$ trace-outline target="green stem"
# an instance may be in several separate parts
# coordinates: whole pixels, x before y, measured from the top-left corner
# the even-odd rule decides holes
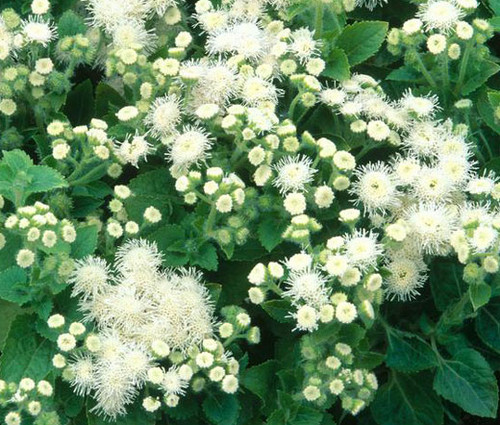
[[[87,183],[96,179],[96,176],[100,176],[104,170],[108,167],[108,163],[103,163],[94,168],[88,173],[79,178],[73,179],[71,177],[74,173],[68,177],[67,181],[71,186],[75,186],[80,185]]]
[[[212,204],[207,220],[205,223],[205,233],[209,238],[212,231],[213,225],[214,227],[217,212],[215,204]]]
[[[472,48],[473,38],[467,42],[462,58],[459,69],[459,74],[456,86],[454,91],[455,95],[459,96],[465,77]]]
[[[437,86],[435,81],[423,62],[419,52],[415,51],[415,56],[418,63],[421,71],[424,77],[431,87],[436,88]]]
[[[442,54],[442,62],[441,66],[443,85],[443,98],[445,106],[447,106],[447,95],[450,89],[449,73],[449,69],[448,54],[446,49]]]
[[[318,40],[322,37],[323,27],[323,16],[324,12],[323,8],[323,4],[322,0],[316,0],[315,17],[315,36]]]
[[[293,120],[293,115],[296,107],[300,99],[301,93],[300,91],[299,91],[292,101],[289,108],[288,114],[288,118],[292,120]]]

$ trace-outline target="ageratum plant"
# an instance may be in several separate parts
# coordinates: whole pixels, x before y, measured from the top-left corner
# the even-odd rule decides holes
[[[497,0],[313,0],[3,0],[0,7],[0,416],[5,425],[198,424],[229,425],[445,425],[492,424],[498,421],[498,374],[500,367],[500,89],[497,33],[500,27],[500,5]]]

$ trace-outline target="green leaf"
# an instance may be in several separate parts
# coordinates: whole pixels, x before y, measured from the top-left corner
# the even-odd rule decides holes
[[[443,424],[443,409],[439,397],[432,391],[430,374],[425,373],[421,373],[414,375],[401,374],[394,372],[391,376],[389,382],[383,385],[378,391],[376,397],[371,406],[371,410],[374,420],[380,425],[438,425]]]
[[[492,370],[486,360],[476,351],[472,349],[465,349],[457,352],[452,359],[441,361],[437,370],[433,386],[436,392],[444,398],[456,404],[468,413],[478,416],[495,418],[498,405],[498,389],[497,382]]]
[[[181,266],[187,264],[189,257],[187,252],[174,252],[169,250],[170,247],[180,241],[184,241],[186,237],[184,230],[180,225],[167,225],[158,229],[147,237],[148,240],[156,242],[159,250],[163,255],[163,265],[168,267]]]
[[[216,271],[218,267],[218,261],[217,250],[213,244],[207,242],[202,245],[199,248],[196,252],[191,254],[190,258],[190,262],[192,265],[196,265],[210,271]]]
[[[124,202],[125,207],[130,219],[140,223],[143,221],[143,215],[145,210],[150,206],[156,207],[162,214],[163,220],[170,215],[172,208],[170,200],[174,186],[172,179],[166,168],[161,168],[141,174],[129,182],[129,187],[132,192],[132,196],[128,197]]]
[[[0,300],[0,310],[1,314],[0,327],[0,352],[2,351],[8,334],[12,323],[17,315],[22,312],[22,308],[15,304]]]
[[[34,329],[35,317],[31,315],[21,315],[16,318],[11,326],[0,361],[0,377],[5,380],[17,382],[24,377],[29,377],[35,380],[39,380],[45,378],[52,368],[51,362],[54,352],[54,348],[53,343],[40,337]]]
[[[339,81],[342,81],[350,78],[350,69],[348,59],[344,51],[338,48],[334,48],[330,53],[328,57],[327,62],[325,69],[322,73],[322,75]]]
[[[461,90],[461,94],[465,96],[468,95],[475,90],[483,85],[489,78],[495,74],[500,70],[500,66],[491,61],[483,60],[479,61],[479,65],[471,67],[470,76],[465,83]]]
[[[500,353],[500,298],[494,298],[489,304],[481,309],[478,313],[475,323],[476,330],[478,335],[484,343],[494,350]]]
[[[117,110],[127,105],[127,101],[112,87],[102,82],[98,84],[96,90],[96,94],[95,105],[96,115],[100,117],[105,115],[110,112],[110,107],[114,106]]]
[[[20,236],[15,234],[9,233],[3,233],[6,239],[6,243],[4,247],[0,251],[0,271],[1,271],[12,266],[12,264],[15,264],[15,258],[18,252],[22,247],[22,241]]]
[[[34,165],[30,157],[23,151],[18,149],[5,152],[3,158],[0,162],[0,194],[14,203],[17,207],[22,206],[29,195],[38,192],[46,192],[58,188],[66,187],[67,184],[63,176],[57,171],[47,166]]]
[[[289,421],[289,425],[320,425],[323,418],[323,414],[317,410],[307,406],[300,406],[294,418]]]
[[[79,34],[84,34],[87,29],[85,24],[82,18],[70,10],[63,13],[58,22],[57,29],[60,38],[68,36],[73,36]]]
[[[31,295],[27,283],[27,276],[25,270],[17,266],[13,266],[0,273],[0,298],[7,301],[21,305],[22,305],[31,300]]]
[[[456,300],[460,299],[467,289],[462,277],[462,267],[455,264],[454,262],[442,260],[438,260],[433,262],[429,277],[434,302],[438,310],[443,311]]]
[[[95,112],[94,105],[94,97],[93,93],[94,91],[92,83],[89,78],[76,86],[68,93],[64,110],[65,114],[74,126],[87,124],[94,116]]]
[[[278,362],[275,360],[269,360],[254,367],[252,367],[246,370],[242,378],[242,385],[260,398],[263,402],[265,404],[271,401],[273,397],[271,395],[275,393],[276,383],[276,373],[279,368]]]
[[[495,15],[500,15],[500,0],[488,0],[488,2]]]
[[[495,112],[488,95],[484,90],[479,97],[477,104],[478,110],[481,116],[481,117],[488,126],[497,133],[500,134],[500,121],[495,118]]]
[[[343,49],[351,66],[359,64],[375,54],[381,46],[385,38],[388,28],[388,23],[379,21],[365,21],[361,22],[357,22],[344,28],[337,40],[337,47]]]
[[[215,425],[231,425],[236,424],[239,414],[240,406],[236,396],[218,392],[210,393],[210,396],[205,399],[203,403],[203,410],[207,418]]]
[[[71,257],[75,259],[81,259],[89,255],[93,254],[96,248],[97,244],[98,234],[98,229],[96,225],[92,225],[76,228],[77,235],[75,241],[71,245]]]
[[[388,367],[404,372],[417,372],[437,365],[437,359],[435,354],[431,348],[426,342],[416,335],[396,330],[391,328],[387,330],[388,346],[386,362]]]
[[[475,311],[486,304],[487,304],[490,299],[491,295],[491,287],[483,282],[478,284],[474,284],[470,285],[468,291],[471,302]]]
[[[386,80],[396,81],[409,82],[413,82],[420,77],[420,73],[416,70],[409,66],[405,65],[401,67],[392,71],[387,75]]]
[[[292,323],[292,318],[288,317],[290,312],[292,308],[290,302],[286,300],[282,299],[274,299],[272,300],[264,301],[261,306],[273,319],[281,323]]]
[[[273,216],[266,216],[259,224],[257,233],[259,238],[260,243],[270,252],[278,245],[283,241],[282,235],[288,224],[281,218],[277,218]]]

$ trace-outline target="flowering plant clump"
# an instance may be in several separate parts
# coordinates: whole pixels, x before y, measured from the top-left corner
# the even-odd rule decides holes
[[[500,29],[500,4],[495,0],[221,0],[5,0],[0,4],[0,404],[0,421],[8,425],[122,424],[305,425],[357,424],[406,425],[470,424],[497,418],[499,397],[496,373],[500,368],[500,138],[500,69],[495,35]]]

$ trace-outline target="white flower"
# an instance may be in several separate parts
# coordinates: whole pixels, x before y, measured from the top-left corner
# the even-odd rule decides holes
[[[436,95],[418,96],[414,96],[411,90],[407,90],[402,98],[399,103],[404,108],[414,113],[420,117],[431,117],[438,108],[438,98]]]
[[[59,328],[63,326],[65,322],[65,317],[59,314],[54,314],[49,317],[47,321],[47,326],[48,324],[49,328]]]
[[[305,63],[319,51],[319,42],[314,39],[314,33],[306,28],[301,28],[296,30],[291,33],[290,38],[289,50],[299,59],[301,63]]]
[[[320,398],[321,394],[320,390],[317,386],[313,385],[309,385],[303,389],[303,393],[304,397],[307,401],[314,401]]]
[[[286,195],[284,202],[284,207],[290,214],[295,215],[301,214],[305,211],[306,207],[306,200],[303,194],[299,193],[290,193]]]
[[[339,169],[344,170],[351,170],[355,168],[356,164],[356,163],[355,159],[353,155],[346,151],[338,151],[334,154],[333,161],[334,163]]]
[[[415,260],[407,258],[397,252],[394,257],[384,266],[391,274],[385,278],[385,294],[391,299],[396,299],[403,301],[410,300],[419,294],[418,290],[422,287],[427,279],[426,273],[427,268],[422,260]]]
[[[498,236],[498,232],[494,229],[492,227],[481,224],[474,230],[473,235],[471,242],[472,246],[475,248],[476,252],[484,252],[488,250],[493,244],[496,240]]]
[[[356,319],[357,315],[357,311],[355,305],[351,303],[346,301],[342,301],[336,306],[335,313],[336,318],[342,323],[350,323]]]
[[[339,277],[343,275],[347,269],[349,263],[347,257],[344,255],[340,255],[332,255],[328,256],[325,266],[325,269],[330,275]]]
[[[318,325],[318,319],[319,319],[317,311],[313,307],[305,305],[298,309],[296,313],[291,315],[297,320],[297,329],[301,330],[310,331],[317,329]]]
[[[122,143],[115,146],[115,153],[125,161],[129,163],[138,168],[138,163],[140,159],[145,159],[151,151],[151,147],[144,136],[143,136],[137,134],[133,136],[129,135]],[[107,150],[107,148],[103,146],[98,146],[95,148],[103,148]],[[110,155],[107,153],[103,159],[105,159]]]
[[[420,31],[421,28],[423,24],[421,20],[419,19],[414,18],[404,22],[402,29],[406,34],[411,35],[419,31]]]
[[[255,285],[259,285],[263,283],[264,283],[266,275],[266,269],[264,265],[265,264],[259,263],[258,264],[254,266],[252,270],[250,272],[247,278],[248,278],[249,282]]]
[[[250,302],[257,305],[262,303],[263,302],[265,298],[265,294],[261,289],[256,287],[251,287],[248,291]]]
[[[317,170],[312,167],[312,160],[308,157],[299,155],[297,156],[288,156],[280,160],[274,167],[277,173],[277,177],[273,180],[273,185],[278,188],[282,194],[289,192],[299,192],[305,190],[305,185],[312,181]]]
[[[219,197],[216,202],[216,210],[222,213],[227,213],[231,211],[233,206],[233,202],[231,196],[227,194],[224,194]]]
[[[121,121],[129,121],[137,117],[139,113],[138,109],[134,106],[126,106],[122,108],[116,113],[117,118]]]
[[[286,290],[283,292],[283,296],[290,297],[293,305],[300,305],[302,302],[318,309],[328,302],[328,298],[330,291],[326,285],[328,279],[317,270],[307,268],[299,271],[291,270],[289,275],[285,283],[287,286]]]
[[[380,120],[374,120],[368,122],[367,128],[367,132],[370,137],[377,141],[381,141],[387,139],[390,134],[390,130],[389,126]]]
[[[316,205],[320,208],[329,208],[333,202],[334,196],[333,190],[328,186],[324,185],[317,188],[314,194],[314,198]]]
[[[177,126],[181,119],[181,110],[179,100],[176,96],[172,95],[161,97],[156,99],[151,106],[149,111],[145,118],[144,123],[150,127],[150,131],[153,136],[159,138],[170,135],[175,132]]]
[[[399,198],[400,194],[397,189],[397,180],[388,166],[381,162],[374,163],[376,164],[371,163],[357,168],[355,172],[356,180],[349,192],[357,196],[355,203],[357,206],[360,202],[366,211],[370,213],[382,212],[385,210],[399,205]]]
[[[250,22],[239,22],[210,33],[206,43],[206,48],[210,55],[225,53],[232,53],[240,55],[247,59],[254,60],[259,58],[268,51],[270,41],[267,35],[256,23]]]
[[[156,37],[153,31],[146,29],[144,22],[133,19],[115,21],[110,31],[112,41],[112,45],[118,49],[128,49],[132,47],[135,49],[144,49],[145,52],[149,53],[153,51],[156,45]]]
[[[80,296],[84,301],[90,297],[94,297],[98,294],[103,292],[108,285],[109,273],[109,268],[105,260],[95,257],[87,257],[82,260],[77,260],[75,264],[75,268],[68,281],[69,284],[73,285],[72,296]]]
[[[239,383],[237,378],[233,375],[227,375],[223,378],[222,383],[222,390],[226,393],[230,394],[234,394],[238,389],[239,387]]]
[[[46,380],[42,380],[38,382],[37,387],[37,392],[41,395],[45,396],[46,397],[50,397],[53,393],[53,388],[51,384],[47,381]]]
[[[433,255],[442,255],[447,252],[449,239],[454,230],[456,225],[454,215],[444,206],[434,203],[423,204],[423,203],[409,209],[405,214],[405,219],[408,223],[410,228],[412,240],[420,246],[425,253]]]
[[[30,267],[34,262],[35,258],[35,256],[34,252],[28,249],[22,249],[20,250],[19,250],[16,256],[16,263],[17,263],[19,267],[26,268]]]
[[[164,375],[163,380],[161,384],[161,388],[168,394],[181,395],[185,393],[185,389],[188,385],[186,381],[181,378],[176,367],[171,367]],[[207,352],[203,354],[208,354]]]
[[[294,271],[299,271],[310,267],[312,263],[312,257],[308,254],[301,252],[301,253],[293,255],[293,256],[286,260],[286,267]]]
[[[160,408],[161,406],[161,402],[157,399],[150,396],[147,397],[143,399],[142,405],[145,410],[149,412],[154,412]]]
[[[266,102],[277,103],[278,92],[276,86],[264,79],[255,76],[253,77],[246,78],[242,86],[240,95],[246,105],[253,106],[257,106],[262,103]]]
[[[430,0],[421,4],[417,15],[423,22],[427,30],[428,29],[434,29],[447,32],[451,29],[460,18],[464,16],[464,12],[457,6],[454,0]]]
[[[211,141],[204,131],[200,128],[188,126],[183,129],[183,132],[176,136],[169,148],[167,158],[173,162],[173,167],[179,170],[183,170],[187,169],[192,165],[197,164],[211,155],[208,152],[212,145]]]
[[[76,347],[76,340],[74,336],[68,333],[64,333],[58,336],[57,342],[58,348],[62,351],[69,351]]]
[[[444,51],[446,47],[446,38],[444,35],[440,34],[432,34],[427,40],[427,47],[430,52],[435,55],[436,55]]]
[[[320,100],[324,103],[329,106],[335,106],[343,104],[346,98],[347,94],[342,89],[334,88],[329,88],[324,90],[320,94]]]
[[[145,219],[146,220],[151,223],[156,223],[162,220],[162,215],[160,211],[156,208],[152,206],[150,206],[145,210],[143,215]]]
[[[45,47],[51,41],[55,38],[55,30],[50,21],[46,21],[38,16],[30,16],[28,20],[22,21],[22,28],[26,41],[31,42],[38,43]]]
[[[196,356],[196,364],[201,368],[207,368],[211,367],[214,361],[214,355],[208,352],[202,352]]]

